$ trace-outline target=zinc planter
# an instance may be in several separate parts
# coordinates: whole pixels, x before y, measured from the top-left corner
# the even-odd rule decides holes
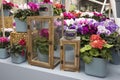
[[[101,58],[93,58],[93,61],[91,63],[87,64],[85,62],[85,72],[86,74],[98,77],[106,77],[107,73],[107,64],[106,60],[105,60]]]
[[[116,4],[116,7],[117,17],[120,18],[120,0],[115,0]]]
[[[114,49],[111,50],[112,59],[111,63],[116,65],[120,65],[120,51],[118,51]]]
[[[49,54],[40,53],[38,49],[37,51],[38,57],[38,59],[43,62],[48,62],[49,58],[48,59]]]
[[[25,21],[22,21],[17,18],[15,18],[16,28],[16,32],[27,32],[27,25]]]
[[[6,9],[4,9],[3,12],[4,12],[4,16],[9,16],[10,15],[10,11]],[[0,16],[2,16],[2,13],[0,11]]]
[[[26,55],[22,56],[23,55],[17,55],[11,54],[11,61],[14,63],[18,64],[22,63],[26,61]]]
[[[9,55],[6,49],[4,48],[0,48],[0,59],[4,59],[9,57]]]

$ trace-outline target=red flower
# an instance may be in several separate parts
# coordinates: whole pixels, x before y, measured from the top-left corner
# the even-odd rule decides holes
[[[25,55],[25,51],[23,49],[21,55],[24,56]]]
[[[94,48],[102,49],[104,45],[105,43],[106,45],[106,41],[102,39],[99,35],[95,35],[95,34],[91,36],[90,39],[91,43],[90,41],[90,45]]]
[[[104,45],[106,42],[103,40],[97,40],[90,42],[90,45],[94,48],[102,49]]]
[[[90,37],[90,41],[99,40],[103,39],[99,36],[101,35],[96,35],[94,34]]]
[[[26,45],[26,41],[23,39],[22,38],[19,42],[19,45],[24,46]]]
[[[45,0],[42,2],[47,3],[51,2],[49,1],[51,0]]]

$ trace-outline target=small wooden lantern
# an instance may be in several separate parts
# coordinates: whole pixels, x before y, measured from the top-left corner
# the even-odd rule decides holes
[[[28,54],[29,52],[28,56],[28,60],[29,64],[38,66],[47,68],[51,68],[53,69],[60,61],[59,57],[54,56],[55,50],[59,44],[59,41],[60,37],[58,31],[57,33],[57,29],[54,25],[54,20],[57,18],[61,19],[63,17],[57,16],[56,17],[50,16],[32,16],[27,18],[27,23],[29,26],[28,35],[29,33],[28,40],[29,40],[28,43],[29,41]],[[58,54],[60,53],[58,52],[57,52]]]
[[[4,20],[5,28],[13,28],[13,17],[6,16],[5,18],[4,16]],[[0,17],[0,31],[2,27],[2,17]]]
[[[80,69],[80,60],[79,56],[80,42],[80,37],[79,37],[74,38],[76,39],[68,40],[63,37],[63,38],[60,39],[60,44],[61,48],[60,53],[61,57],[60,55],[61,65],[60,66],[61,70],[75,71],[79,71]],[[74,61],[67,61],[67,59],[66,58],[70,56],[70,55],[71,51],[73,55],[72,54],[73,60]],[[68,49],[66,47],[70,48],[67,50],[70,50],[71,47],[73,47],[73,50],[69,51],[66,50]],[[67,55],[68,53],[69,55]],[[66,46],[67,45],[69,46]]]

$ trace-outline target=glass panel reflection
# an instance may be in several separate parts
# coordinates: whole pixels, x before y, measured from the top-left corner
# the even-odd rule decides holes
[[[66,44],[64,46],[64,52],[65,50],[64,54],[65,52],[65,57],[64,57],[66,65],[67,64],[72,64],[73,65],[75,61],[74,53],[75,51],[74,52],[75,48],[74,50],[74,45]]]

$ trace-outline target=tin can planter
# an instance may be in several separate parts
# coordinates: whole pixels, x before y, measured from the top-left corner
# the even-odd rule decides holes
[[[93,58],[93,61],[91,63],[87,64],[85,62],[85,72],[86,74],[98,77],[106,77],[107,73],[107,64],[106,60],[105,60],[101,58]]]
[[[39,14],[41,16],[53,16],[53,9],[52,4],[42,4],[40,5]]]
[[[113,48],[112,50],[111,48],[111,52],[112,58],[111,63],[116,65],[120,65],[120,50],[117,50]]]
[[[77,35],[76,29],[66,29],[66,30],[64,35],[65,39],[72,40],[70,39],[75,39]]]
[[[22,63],[26,61],[26,55],[22,56],[24,55],[20,55],[16,53],[16,56],[15,54],[11,54],[11,60],[13,63],[18,64]]]
[[[16,28],[16,32],[27,32],[27,25],[25,21],[22,21],[17,18],[15,18]]]
[[[43,62],[48,62],[49,58],[49,54],[44,53],[40,53],[38,49],[37,48],[38,59]]]
[[[3,12],[4,12],[4,16],[9,16],[10,15],[10,11],[6,9],[4,9]],[[0,11],[0,16],[2,16],[2,13]]]
[[[116,4],[116,9],[117,17],[120,18],[120,0],[115,0]]]
[[[10,56],[6,49],[4,48],[0,48],[0,59],[5,59],[9,57]]]

